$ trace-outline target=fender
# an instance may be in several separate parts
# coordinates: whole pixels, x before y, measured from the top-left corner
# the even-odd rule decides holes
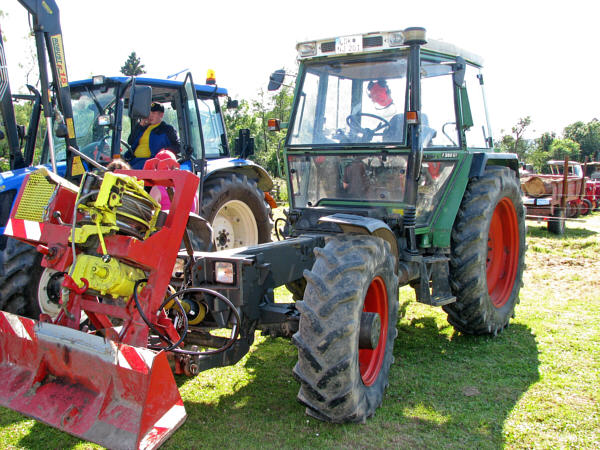
[[[469,174],[469,178],[482,176],[487,165],[495,165],[508,167],[514,171],[518,175],[518,156],[513,153],[477,152],[479,153],[473,153],[473,158]]]
[[[390,248],[396,262],[396,268],[397,268],[399,257],[399,250],[396,237],[387,224],[381,220],[373,218],[349,214],[339,213],[319,218],[319,223],[333,223],[338,225],[341,229],[343,233],[349,233],[366,234],[378,237],[386,241],[390,244]]]
[[[233,158],[222,158],[214,160],[208,160],[207,163],[206,180],[221,173],[240,173],[247,176],[249,178],[257,180],[257,184],[259,189],[265,192],[269,192],[273,187],[273,182],[269,174],[265,169],[251,161],[243,159]]]

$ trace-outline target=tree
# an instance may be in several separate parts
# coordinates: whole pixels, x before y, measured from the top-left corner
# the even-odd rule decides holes
[[[550,146],[550,155],[552,159],[559,160],[564,160],[566,156],[571,160],[577,160],[580,153],[580,145],[576,142],[570,139],[567,138],[563,139],[555,139]]]
[[[585,122],[579,121],[565,127],[564,132],[564,137],[578,143],[581,150],[580,157],[582,161],[586,156],[596,160],[600,155],[600,121],[594,119],[586,124]]]
[[[276,118],[283,122],[289,120],[293,95],[289,87],[284,86],[275,94],[268,94],[261,90],[258,94],[258,99],[250,101],[241,100],[238,108],[234,110],[225,110],[224,119],[229,140],[230,150],[234,150],[235,139],[238,135],[238,131],[243,128],[249,128],[251,136],[255,137],[255,154],[254,158],[256,162],[267,169],[272,175],[279,175],[280,171],[277,151],[284,134],[268,132],[268,118]]]
[[[547,169],[546,164],[548,160],[552,159],[551,152],[551,147],[556,139],[556,133],[552,132],[545,132],[538,138],[535,141],[536,146],[528,155],[526,162],[532,164],[536,172],[542,172]]]
[[[532,148],[531,143],[523,137],[531,122],[530,115],[523,118],[520,118],[517,124],[511,128],[512,135],[504,135],[495,145],[502,151],[513,153],[517,154],[520,160],[525,161]]]
[[[128,57],[125,63],[120,70],[123,75],[128,76],[135,76],[140,75],[146,73],[144,69],[144,64],[141,64],[141,59],[137,57],[136,53],[134,50]]]

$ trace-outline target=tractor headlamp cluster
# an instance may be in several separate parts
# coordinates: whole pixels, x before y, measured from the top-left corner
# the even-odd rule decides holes
[[[401,30],[362,34],[323,39],[298,43],[296,47],[298,52],[298,59],[302,59],[312,57],[335,55],[350,54],[381,51],[387,49],[416,44],[424,44],[427,42],[425,29],[420,27],[412,27]]]
[[[215,262],[215,271],[214,269],[215,277],[215,282],[219,283],[228,284],[234,284],[234,268],[232,262]]]
[[[300,57],[305,57],[312,56],[316,55],[317,51],[317,44],[314,40],[313,42],[306,42],[300,43],[297,45],[297,49]]]

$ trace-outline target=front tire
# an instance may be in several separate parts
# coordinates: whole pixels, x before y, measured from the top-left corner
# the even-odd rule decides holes
[[[513,171],[506,167],[489,166],[481,177],[475,178],[469,182],[454,224],[451,238],[450,283],[457,302],[442,307],[448,315],[448,320],[454,328],[464,333],[477,335],[486,334],[495,335],[504,329],[513,315],[522,282],[526,246],[525,241],[525,217],[519,182]]]
[[[271,241],[272,223],[270,217],[270,206],[265,202],[264,194],[257,186],[256,181],[239,174],[224,174],[208,180],[204,187],[201,214],[212,224],[214,236],[214,242],[216,250],[220,250],[255,245]]]
[[[41,310],[38,301],[38,288],[43,270],[41,266],[42,255],[32,246],[8,237],[4,250],[0,252],[0,309],[9,312],[38,320]]]
[[[396,327],[398,307],[398,279],[394,272],[394,261],[387,243],[376,237],[360,235],[343,235],[330,238],[325,247],[315,249],[316,260],[311,271],[304,271],[304,277],[307,281],[304,300],[296,303],[301,314],[298,332],[293,337],[293,342],[298,348],[298,361],[293,371],[295,377],[300,383],[298,401],[306,407],[306,413],[318,419],[335,423],[354,422],[365,422],[382,402],[384,390],[388,383],[389,368],[393,361],[393,347],[397,332]],[[380,319],[380,329],[374,350],[359,345],[360,324],[364,313],[377,313]]]

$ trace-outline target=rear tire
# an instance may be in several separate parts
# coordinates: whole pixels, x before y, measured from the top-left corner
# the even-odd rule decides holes
[[[9,312],[38,320],[40,308],[38,301],[38,288],[43,270],[41,263],[42,255],[32,246],[8,237],[5,249],[0,252],[0,309]]]
[[[464,333],[477,335],[486,334],[495,335],[504,329],[513,315],[522,282],[526,246],[525,241],[525,217],[519,182],[513,171],[506,167],[489,166],[481,177],[475,178],[469,182],[453,227],[451,240],[450,283],[457,302],[442,307],[448,315],[448,320],[454,328]]]
[[[393,347],[397,332],[396,327],[398,307],[398,279],[394,272],[394,261],[387,243],[376,237],[361,235],[342,235],[329,239],[325,247],[315,249],[316,260],[312,270],[303,272],[307,283],[303,301],[296,303],[301,314],[298,332],[293,337],[293,342],[298,348],[298,362],[292,372],[301,385],[298,395],[298,401],[305,406],[308,414],[320,420],[338,423],[351,422],[365,422],[382,402],[384,390],[388,383],[389,368],[393,361]],[[359,349],[359,331],[363,311],[378,313],[381,320],[381,329],[375,349]]]
[[[234,174],[224,174],[208,180],[204,186],[201,213],[213,226],[215,249],[219,250],[254,245],[271,241],[272,223],[270,217],[270,208],[264,198],[264,193],[258,188],[255,180],[249,179],[244,175]]]

